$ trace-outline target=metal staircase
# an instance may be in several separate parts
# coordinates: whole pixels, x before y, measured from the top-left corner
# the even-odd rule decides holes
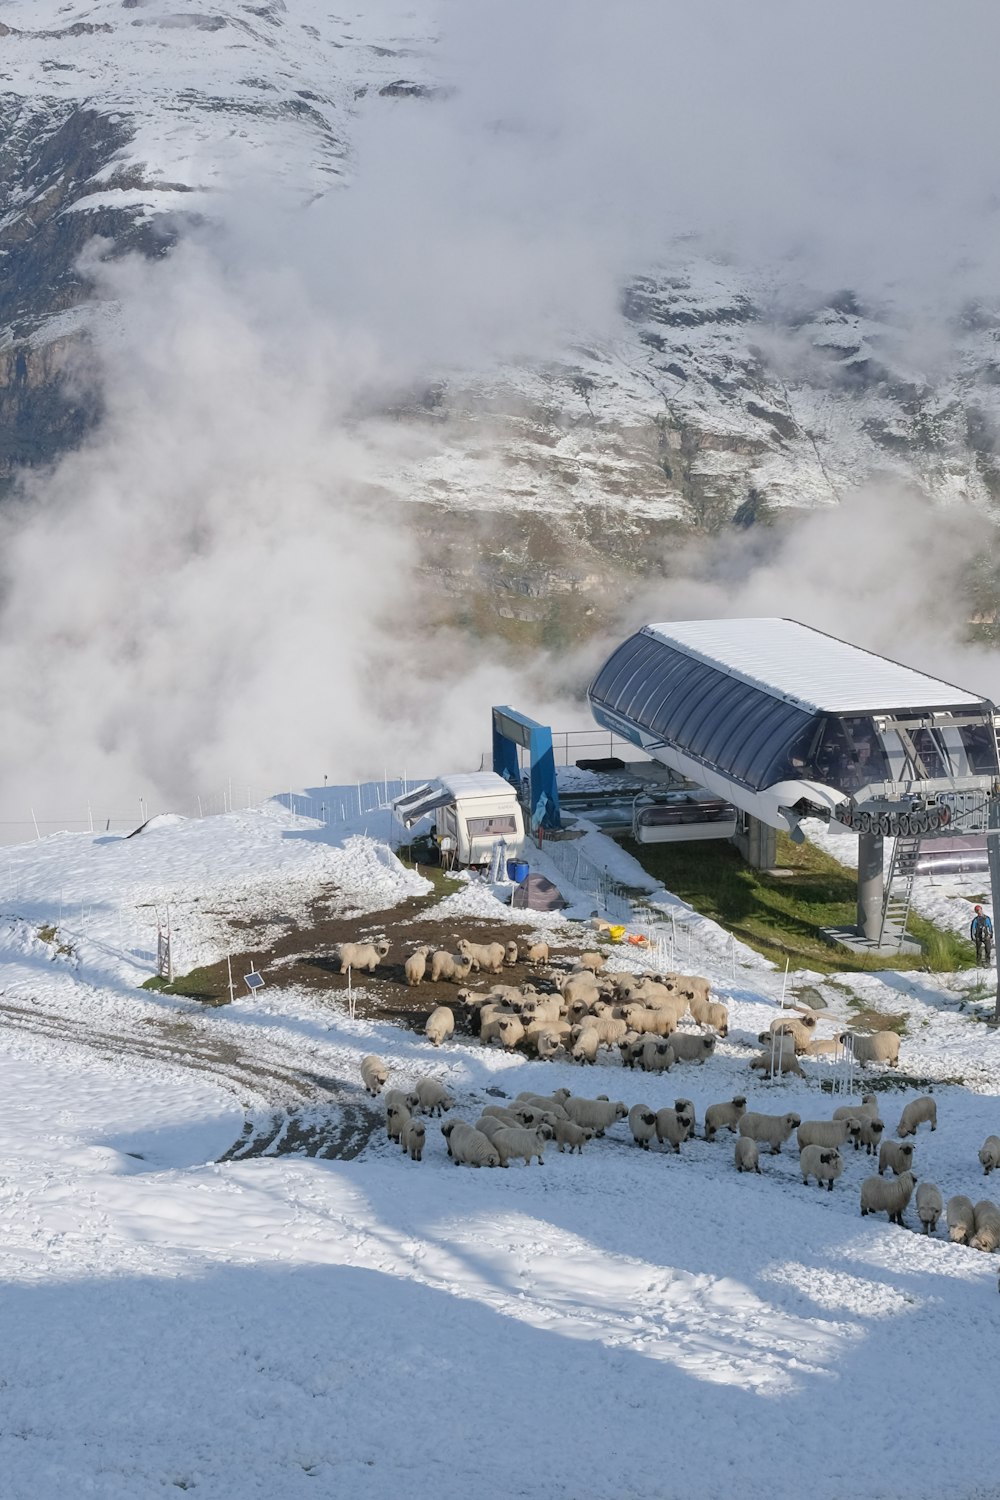
[[[898,836],[894,842],[888,876],[885,882],[878,947],[882,946],[888,936],[889,941],[895,940],[901,948],[905,936],[906,924],[910,912],[914,883],[921,844],[921,838]]]

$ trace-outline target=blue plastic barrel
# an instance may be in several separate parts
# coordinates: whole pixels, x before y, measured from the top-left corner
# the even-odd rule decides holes
[[[527,878],[529,871],[529,864],[526,862],[513,859],[507,861],[506,869],[509,880],[518,884]]]

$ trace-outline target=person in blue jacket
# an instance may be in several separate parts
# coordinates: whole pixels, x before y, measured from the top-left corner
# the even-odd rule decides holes
[[[993,942],[993,925],[991,919],[983,910],[982,906],[977,904],[974,909],[974,916],[970,925],[970,938],[975,943],[977,964],[982,962],[984,950],[986,964],[990,965]]]

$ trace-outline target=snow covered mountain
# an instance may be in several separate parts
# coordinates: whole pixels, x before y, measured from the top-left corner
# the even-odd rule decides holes
[[[830,505],[873,473],[912,483],[937,500],[991,506],[1000,491],[995,439],[1000,428],[1000,317],[971,308],[930,363],[892,308],[863,306],[850,291],[803,293],[791,265],[764,274],[708,258],[687,240],[621,287],[621,316],[613,337],[567,349],[561,360],[510,364],[473,380],[437,380],[395,408],[422,440],[392,447],[376,477],[402,503],[433,554],[430,564],[461,595],[487,594],[509,616],[538,618],[536,600],[556,587],[585,595],[615,572],[659,559],[677,532],[756,522],[777,511]],[[304,203],[351,181],[353,132],[361,108],[429,109],[442,91],[435,60],[435,12],[429,2],[335,13],[315,0],[68,0],[6,0],[0,31],[0,489],[22,465],[42,463],[76,442],[96,416],[96,403],[65,375],[89,314],[77,257],[93,235],[158,256],[244,174],[265,172]],[[447,548],[438,543],[442,509],[450,513]]]

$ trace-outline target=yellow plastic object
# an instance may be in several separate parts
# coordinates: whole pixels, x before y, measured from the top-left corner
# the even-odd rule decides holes
[[[608,935],[611,941],[616,943],[621,942],[626,930],[624,925],[614,925],[609,927],[608,931]]]

